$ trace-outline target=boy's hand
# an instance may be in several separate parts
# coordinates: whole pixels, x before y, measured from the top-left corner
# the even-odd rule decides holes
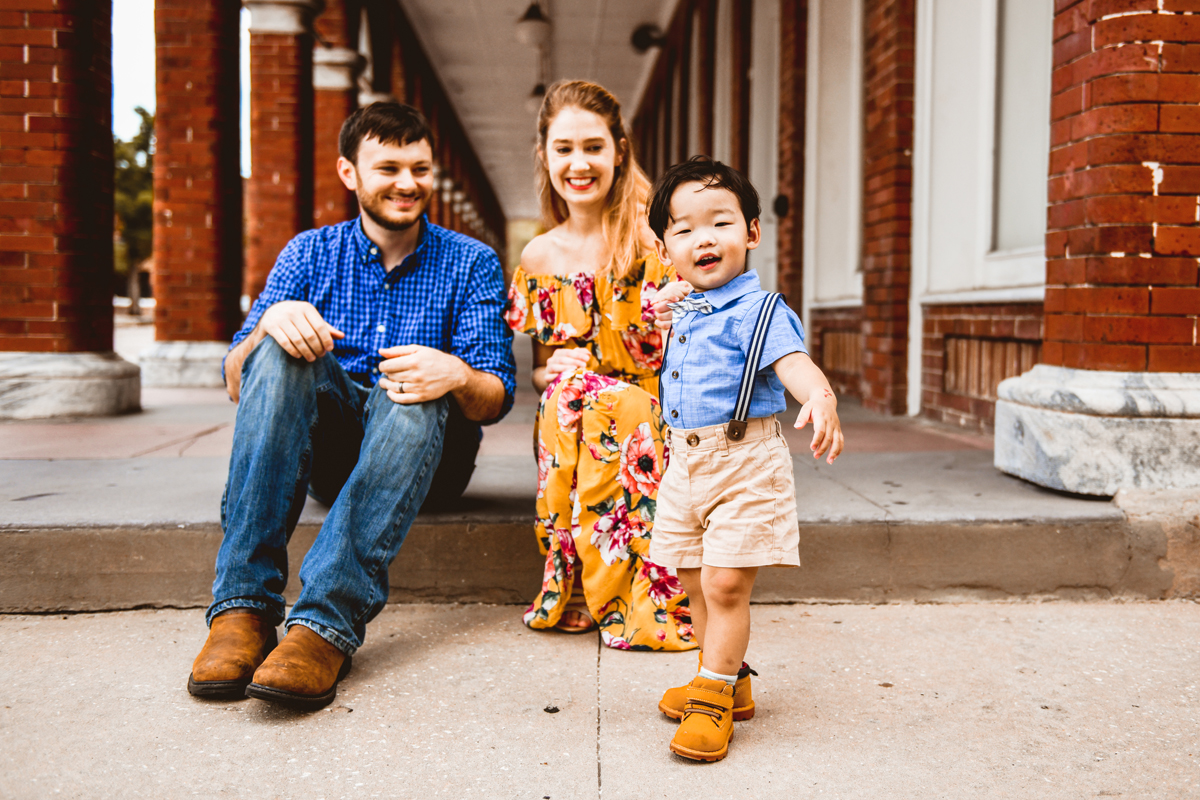
[[[688,281],[675,281],[667,284],[657,291],[653,304],[656,320],[655,324],[658,329],[666,330],[671,327],[673,319],[673,313],[668,306],[669,303],[676,302],[688,296],[694,289]]]
[[[832,464],[841,453],[844,446],[844,440],[836,407],[836,397],[828,389],[818,389],[802,407],[795,424],[796,429],[802,429],[810,420],[813,424],[814,437],[810,446],[814,453],[814,458],[818,458],[828,452],[827,463]]]

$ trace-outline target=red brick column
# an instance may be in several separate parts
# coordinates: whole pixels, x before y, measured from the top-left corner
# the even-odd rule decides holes
[[[325,9],[316,19],[314,24],[321,41],[314,50],[314,226],[334,224],[354,217],[359,211],[354,193],[347,191],[337,175],[338,139],[342,123],[358,106],[358,79],[366,60],[354,48],[345,0],[327,0]]]
[[[1060,1],[1056,3],[1047,264],[1045,363],[1069,368],[1142,372],[1200,372],[1200,286],[1197,259],[1200,254],[1200,107],[1200,17],[1181,13],[1200,10],[1193,0]]]
[[[154,184],[154,279],[156,340],[163,341],[229,341],[240,325],[239,296],[241,292],[242,242],[242,192],[239,165],[239,0],[155,0],[157,78],[156,150]]]
[[[247,248],[243,292],[253,300],[260,293],[279,252],[294,235],[313,226],[313,106],[311,18],[320,6],[320,0],[243,0],[251,12],[250,55],[250,124],[251,172],[247,196]]]
[[[881,413],[899,414],[906,413],[908,310],[911,270],[911,224],[913,120],[913,89],[915,42],[915,0],[865,0],[863,256],[864,301],[863,306],[865,343],[862,381],[864,406]]]
[[[779,286],[793,309],[800,312],[803,300],[803,221],[804,201],[807,40],[807,0],[781,0],[781,44],[779,159],[779,179],[780,195],[787,203],[787,212],[779,215],[778,232],[778,264]]]
[[[350,48],[318,46],[314,52],[314,199],[313,225],[320,226],[333,224],[353,218],[358,214],[358,204],[354,193],[347,190],[338,176],[336,166],[339,155],[339,135],[343,122],[358,107],[356,78],[363,65],[363,57]]]
[[[113,237],[113,153],[111,129],[111,0],[62,4],[62,11],[46,0],[7,0],[0,11],[0,351],[75,352],[112,351]]]

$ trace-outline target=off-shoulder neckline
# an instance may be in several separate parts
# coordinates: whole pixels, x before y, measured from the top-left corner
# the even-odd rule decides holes
[[[586,275],[594,278],[597,272],[582,270],[565,273],[531,273],[524,269],[523,265],[518,264],[517,269],[531,277],[567,278],[572,278],[581,275]]]
[[[524,268],[523,264],[517,264],[516,270],[522,271],[525,275],[536,278],[540,277],[557,278],[561,279],[572,278],[582,275],[590,276],[594,279],[598,274],[594,271],[580,270],[572,272],[562,273],[531,273]],[[636,260],[643,262],[647,261],[654,254],[648,254]]]

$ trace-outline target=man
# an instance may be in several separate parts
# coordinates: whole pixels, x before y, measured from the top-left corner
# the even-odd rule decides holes
[[[228,392],[238,405],[230,469],[222,510],[224,537],[217,558],[208,640],[195,661],[188,684],[191,694],[208,697],[250,696],[301,708],[319,708],[331,702],[371,619],[380,612],[388,597],[388,570],[424,500],[444,504],[459,497],[471,476],[480,436],[479,425],[498,421],[511,407],[515,385],[510,332],[503,321],[504,285],[496,253],[474,240],[429,223],[425,213],[433,191],[432,142],[428,124],[417,110],[397,103],[377,103],[352,113],[341,129],[337,170],[348,189],[356,192],[362,212],[357,220],[300,233],[285,247],[223,364]],[[332,506],[299,571],[303,589],[286,622],[287,636],[275,647],[275,628],[283,619],[288,543],[307,493]]]

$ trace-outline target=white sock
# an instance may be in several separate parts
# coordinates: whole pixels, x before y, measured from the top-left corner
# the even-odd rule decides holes
[[[731,686],[735,686],[738,675],[726,675],[713,672],[702,666],[699,671],[699,676],[709,680],[718,680],[723,681]]]

